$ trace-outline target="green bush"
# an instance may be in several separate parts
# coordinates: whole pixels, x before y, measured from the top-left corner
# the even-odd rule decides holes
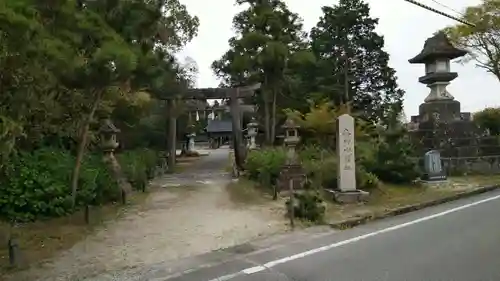
[[[326,205],[322,197],[319,192],[311,190],[302,192],[298,192],[294,194],[294,217],[305,220],[318,223],[323,222],[326,210]],[[290,199],[285,202],[288,212],[290,209]]]
[[[334,152],[329,151],[321,149],[316,146],[309,146],[300,151],[299,153],[302,165],[307,177],[311,182],[313,186],[317,187],[330,188],[335,189],[337,185],[337,158]]]
[[[4,220],[25,222],[47,217],[56,217],[65,215],[71,212],[71,190],[70,183],[72,171],[75,163],[75,158],[68,151],[50,148],[43,148],[30,153],[24,152],[13,155],[9,162],[5,165],[0,180],[0,215]],[[97,204],[105,202],[116,196],[116,185],[104,165],[99,165],[97,160],[100,156],[89,156],[83,160],[79,181],[79,188],[77,196],[77,206],[88,204]]]
[[[401,184],[410,183],[419,176],[419,172],[417,163],[412,156],[413,156],[413,147],[405,132],[402,130],[387,131],[382,139],[378,143],[374,161],[368,164],[365,163],[364,168],[369,172],[375,175],[384,182],[388,183]]]
[[[358,188],[365,190],[368,190],[379,187],[380,183],[380,181],[378,177],[374,174],[366,171],[362,166],[358,166],[356,170],[356,180]]]
[[[147,185],[148,181],[152,179],[155,175],[155,170],[158,165],[159,159],[157,151],[146,149],[137,149],[123,152],[117,155],[117,159],[121,166],[122,170],[134,189],[141,190]]]
[[[283,166],[286,162],[286,153],[284,149],[280,148],[268,148],[270,149],[255,150],[251,151],[247,156],[245,164],[245,169],[249,178],[253,180],[258,181],[269,180],[271,184],[276,184],[276,181]]]
[[[299,152],[303,167],[309,180],[313,186],[331,189],[337,189],[337,158],[336,153],[316,147],[307,147]],[[357,162],[356,169],[357,188],[362,189],[371,189],[377,187],[379,184],[379,179],[375,174],[367,172],[362,164],[362,159],[368,159],[372,156],[363,153],[359,153],[360,155]]]

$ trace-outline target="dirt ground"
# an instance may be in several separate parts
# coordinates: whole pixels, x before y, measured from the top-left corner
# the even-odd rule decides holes
[[[199,254],[249,241],[258,237],[287,230],[286,223],[281,206],[252,205],[242,205],[232,202],[224,184],[215,182],[202,187],[173,187],[154,193],[141,208],[130,210],[120,219],[101,228],[93,235],[78,243],[68,251],[62,253],[40,267],[15,274],[5,280],[72,280],[108,271],[147,265]]]
[[[93,233],[67,251],[63,251],[40,266],[5,276],[5,281],[41,281],[76,280],[101,273],[142,266],[173,260],[243,243],[261,236],[281,232],[287,230],[287,222],[284,216],[284,203],[263,199],[248,203],[249,198],[257,198],[242,195],[227,187],[231,180],[210,172],[205,178],[202,171],[194,175],[185,174],[179,178],[158,179],[154,184],[162,187],[147,198],[144,203],[137,207],[128,209],[118,220],[104,224]],[[186,182],[192,182],[187,186]]]

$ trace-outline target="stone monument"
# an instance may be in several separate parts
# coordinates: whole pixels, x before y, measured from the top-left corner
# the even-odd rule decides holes
[[[424,169],[425,173],[424,174],[422,180],[426,182],[436,182],[445,181],[447,178],[442,166],[440,152],[437,150],[432,150],[424,154]]]
[[[368,192],[356,189],[356,174],[355,151],[355,133],[354,118],[348,114],[344,114],[338,117],[337,124],[337,190],[326,190],[333,194],[334,200],[340,203],[353,203],[367,200]]]

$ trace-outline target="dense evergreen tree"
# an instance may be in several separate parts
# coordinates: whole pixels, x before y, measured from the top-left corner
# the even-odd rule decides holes
[[[237,5],[247,5],[248,8],[236,15],[232,21],[237,34],[229,40],[230,49],[225,53],[221,59],[213,63],[213,68],[217,75],[222,78],[225,85],[232,86],[260,82],[264,84],[261,94],[255,102],[263,105],[266,140],[269,145],[274,140],[278,102],[279,97],[285,93],[285,75],[288,63],[292,59],[294,54],[304,48],[305,34],[302,30],[302,23],[300,17],[288,9],[283,0],[236,0]]]
[[[305,78],[309,87],[309,92],[317,92],[338,104],[349,102],[354,111],[362,112],[362,116],[374,121],[380,121],[392,111],[392,116],[397,116],[402,109],[402,99],[404,91],[398,88],[395,75],[395,70],[388,66],[389,56],[383,49],[384,45],[384,39],[374,31],[378,20],[370,17],[370,10],[368,5],[361,0],[341,0],[338,5],[322,7],[323,15],[311,32],[311,48],[318,60],[315,68],[307,70],[309,77]]]

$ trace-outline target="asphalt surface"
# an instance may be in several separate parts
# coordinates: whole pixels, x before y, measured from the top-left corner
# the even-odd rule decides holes
[[[491,281],[500,281],[500,191],[492,192],[360,226],[349,230],[300,234],[296,233],[287,238],[252,243],[190,259],[176,265],[159,265],[155,270],[143,271],[136,280],[203,281],[334,281]]]

